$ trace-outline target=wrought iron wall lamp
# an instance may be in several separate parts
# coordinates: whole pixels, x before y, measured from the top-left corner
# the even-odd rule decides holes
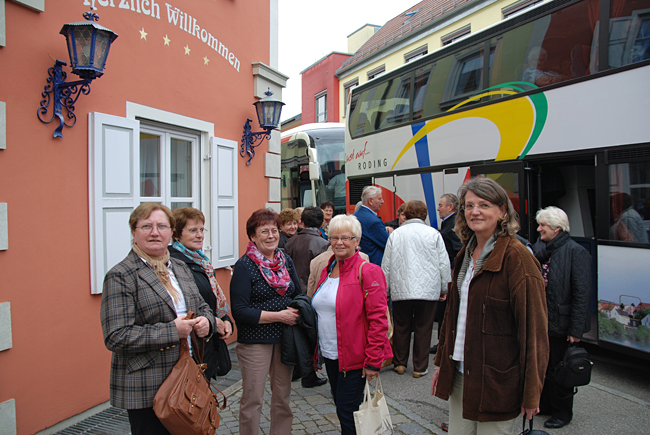
[[[261,144],[264,139],[270,140],[272,130],[277,129],[280,122],[282,107],[286,104],[272,97],[273,93],[269,88],[265,93],[266,97],[254,103],[256,110],[259,124],[261,128],[265,130],[261,132],[251,132],[251,127],[250,123],[252,119],[248,118],[245,124],[240,149],[240,155],[243,157],[249,156],[246,164],[250,166],[252,158],[255,156],[255,148]]]
[[[104,68],[111,44],[118,37],[116,33],[96,23],[100,17],[92,10],[83,14],[85,21],[65,24],[59,33],[66,37],[72,72],[79,76],[81,80],[66,82],[67,73],[62,70],[62,66],[66,66],[66,62],[57,59],[54,66],[48,69],[47,84],[44,89],[37,115],[42,122],[49,123],[58,118],[59,124],[53,133],[53,137],[62,137],[62,129],[64,125],[70,127],[76,125],[76,116],[74,112],[74,105],[81,94],[86,95],[90,93],[90,84],[94,79],[102,76]],[[44,118],[53,99],[53,112],[49,120]],[[67,110],[67,118],[71,123],[67,124],[62,113],[62,107]]]

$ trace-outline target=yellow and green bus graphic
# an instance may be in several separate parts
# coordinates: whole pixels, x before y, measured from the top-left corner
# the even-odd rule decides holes
[[[399,153],[392,167],[393,170],[398,162],[411,147],[415,146],[419,167],[425,167],[430,165],[428,154],[427,135],[442,126],[458,120],[474,118],[481,118],[492,122],[500,132],[500,143],[496,161],[519,159],[524,158],[537,141],[545,125],[548,114],[548,104],[544,92],[521,98],[516,98],[458,113],[453,113],[424,122],[411,125],[413,136]],[[456,110],[467,104],[485,97],[499,95],[513,95],[538,87],[528,82],[515,81],[505,83],[488,88],[456,105],[449,109],[448,113]]]

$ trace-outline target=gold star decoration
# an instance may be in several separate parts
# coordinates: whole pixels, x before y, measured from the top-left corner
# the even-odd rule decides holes
[[[186,56],[187,55],[189,55],[191,50],[187,44],[184,48]]]
[[[204,65],[208,65],[209,61],[209,60],[206,55],[203,59],[204,61]]]
[[[169,45],[171,44],[169,44],[171,40],[169,39],[167,35],[166,35],[163,37],[164,41],[164,45],[170,46]]]
[[[146,32],[145,31],[143,27],[139,32],[140,32],[140,35],[141,39],[145,39],[146,41],[146,37],[148,33]]]

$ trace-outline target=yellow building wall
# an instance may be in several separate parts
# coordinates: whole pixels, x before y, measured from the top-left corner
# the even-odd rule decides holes
[[[368,24],[352,34],[348,37],[348,53],[354,53],[367,41],[374,35],[376,28],[375,26]]]

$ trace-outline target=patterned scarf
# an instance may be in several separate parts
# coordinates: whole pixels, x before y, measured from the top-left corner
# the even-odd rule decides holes
[[[262,275],[266,281],[280,296],[284,296],[289,286],[291,279],[285,265],[285,259],[281,250],[277,249],[275,250],[273,263],[263,255],[259,251],[253,240],[248,243],[246,254],[249,258],[257,264]]]
[[[171,246],[182,253],[196,264],[200,266],[207,276],[209,280],[212,290],[216,298],[217,317],[221,318],[227,314],[229,310],[228,304],[225,296],[216,279],[213,266],[210,261],[201,250],[194,251],[190,250],[179,242],[175,241]]]
[[[147,261],[153,268],[158,278],[164,287],[168,292],[176,304],[183,296],[174,288],[169,277],[169,273],[167,266],[170,260],[169,252],[166,249],[164,255],[159,257],[153,257],[145,253],[139,246],[134,243],[133,246],[133,251],[140,257]]]
[[[476,236],[473,234],[467,244],[463,260],[457,281],[457,285],[459,293],[464,279],[469,266],[469,262],[472,261],[472,254],[477,244]],[[474,271],[474,276],[478,273],[492,252],[496,243],[498,236],[492,235],[485,244],[479,257],[475,264]]]

